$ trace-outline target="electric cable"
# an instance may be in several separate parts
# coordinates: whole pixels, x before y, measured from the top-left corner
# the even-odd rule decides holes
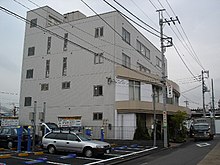
[[[191,48],[191,49],[193,52],[199,64],[203,69],[204,70],[205,70],[202,64],[201,63],[201,62],[198,57],[198,56],[193,47],[184,29],[181,23],[179,24],[181,28],[181,29],[189,44]],[[166,0],[167,3],[169,7],[173,13],[175,15],[176,15],[169,2],[167,1],[169,0]]]
[[[7,9],[1,6],[0,5],[0,10],[2,10],[2,11],[7,13],[8,14],[20,19],[25,22],[29,24],[32,22],[30,21]],[[36,27],[45,32],[55,36],[60,39],[63,40],[64,40],[64,37],[61,36],[47,29],[46,29],[39,25],[36,25]],[[79,47],[93,54],[97,53],[85,47],[72,41],[68,39],[68,41],[69,43]],[[160,82],[160,79],[158,79],[149,75],[147,75],[136,70],[131,68],[126,68],[132,71],[136,72],[150,78],[151,79],[157,81],[155,82]],[[122,64],[112,60],[103,56],[104,59],[108,61],[119,65],[120,67]],[[149,82],[151,82],[150,79]]]

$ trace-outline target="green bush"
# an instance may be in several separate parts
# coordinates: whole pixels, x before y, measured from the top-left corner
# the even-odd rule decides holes
[[[146,128],[137,127],[134,134],[134,138],[132,139],[137,140],[150,140],[150,136],[148,132],[148,129]]]

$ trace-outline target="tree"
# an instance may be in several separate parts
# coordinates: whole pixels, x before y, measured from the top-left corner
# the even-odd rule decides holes
[[[170,128],[169,132],[170,130],[170,137],[173,141],[177,142],[181,142],[185,140],[187,136],[187,130],[185,126],[184,125],[184,120],[188,119],[187,118],[187,113],[185,112],[179,111],[172,116],[171,117]]]

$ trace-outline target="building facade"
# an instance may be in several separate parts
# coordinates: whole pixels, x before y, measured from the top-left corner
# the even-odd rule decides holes
[[[144,121],[145,127],[151,127],[153,120],[153,110],[152,97],[153,89],[155,89],[156,101],[156,112],[158,120],[162,122],[162,85],[160,81],[161,75],[162,64],[160,51],[128,21],[117,12],[110,12],[99,15],[87,17],[78,11],[62,15],[49,7],[47,6],[27,12],[27,22],[25,32],[22,71],[21,83],[20,104],[19,120],[21,125],[27,125],[32,124],[28,113],[36,111],[36,125],[40,125],[39,114],[45,112],[45,121],[58,123],[59,118],[66,117],[80,117],[82,126],[90,126],[105,127],[106,138],[132,139],[139,120]],[[186,108],[179,106],[179,100],[180,94],[178,85],[168,79],[168,84],[172,86],[172,98],[167,99],[167,106],[168,116],[179,110],[186,111]],[[129,128],[129,132],[124,130]]]

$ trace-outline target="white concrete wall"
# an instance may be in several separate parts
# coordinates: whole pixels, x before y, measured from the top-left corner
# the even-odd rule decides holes
[[[129,81],[127,80],[117,78],[115,79],[116,81],[116,87],[115,91],[116,89],[115,95],[116,93],[115,100],[118,101],[122,101],[129,100]]]
[[[47,27],[47,21],[41,17],[48,18],[50,14],[55,15],[61,20],[62,15],[47,7],[33,10],[43,16],[42,17],[32,12],[28,12],[27,17],[30,20],[36,18],[38,19],[37,23],[42,26],[52,31],[62,37],[68,32],[68,39],[92,51],[99,53],[103,53],[108,60],[104,60],[103,64],[94,65],[94,54],[68,42],[67,51],[63,51],[63,39],[42,31],[37,28],[30,28],[30,24],[26,26],[24,45],[24,49],[21,82],[20,107],[19,118],[21,124],[31,124],[28,118],[29,112],[33,112],[33,102],[37,100],[37,120],[38,118],[38,113],[43,111],[43,103],[46,102],[46,121],[57,122],[57,117],[63,115],[69,115],[71,116],[78,115],[82,116],[82,125],[102,126],[103,121],[93,121],[93,112],[103,112],[103,119],[107,119],[109,124],[114,124],[115,101],[128,99],[128,85],[124,87],[114,83],[108,84],[106,77],[115,78],[115,67],[116,63],[122,63],[122,52],[131,57],[132,69],[138,69],[137,62],[147,67],[152,73],[161,74],[160,69],[156,67],[156,56],[160,56],[159,51],[140,33],[126,20],[115,12],[104,14],[102,16],[118,33],[122,34],[122,26],[131,34],[131,44],[133,48],[122,40],[115,32],[98,17],[94,16],[79,20],[54,26]],[[151,58],[148,60],[135,50],[136,46],[136,39],[142,42],[151,51]],[[93,85],[103,85],[103,96],[93,97]],[[150,95],[149,86],[143,84],[142,94],[142,100],[148,100]],[[94,37],[95,32],[95,28],[104,26],[104,36],[100,39]],[[62,76],[62,67],[63,57],[67,57],[67,76]],[[45,74],[46,60],[50,60],[50,77],[45,79]],[[34,75],[33,79],[26,79],[26,69],[34,69]],[[47,37],[52,36],[51,47],[51,53],[47,55]],[[35,45],[35,56],[27,56],[27,49]],[[63,81],[71,81],[70,89],[60,89]],[[24,106],[24,97],[32,97],[32,106]],[[40,87],[42,83],[49,83],[49,91],[41,91]],[[148,92],[144,93],[146,89]]]
[[[118,129],[116,129],[116,139],[127,139],[132,140],[133,138],[136,127],[136,115],[134,114],[118,114],[117,117]]]
[[[153,91],[152,90],[152,85],[150,84],[146,84],[142,82],[141,83],[141,101],[147,101],[152,102],[152,95]]]

